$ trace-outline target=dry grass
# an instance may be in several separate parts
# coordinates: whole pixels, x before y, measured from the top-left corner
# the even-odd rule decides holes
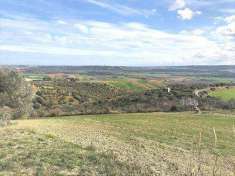
[[[235,154],[234,150],[235,142],[233,132],[233,126],[234,116],[227,116],[211,114],[203,114],[199,116],[189,113],[152,113],[148,114],[134,114],[112,115],[88,116],[68,117],[52,119],[30,120],[17,121],[17,124],[1,130],[15,133],[18,131],[34,131],[31,141],[35,141],[34,135],[50,136],[62,143],[59,155],[63,158],[64,152],[69,151],[78,155],[79,161],[67,158],[70,162],[77,175],[161,175],[165,176],[180,175],[189,176],[210,175],[233,176],[235,172]],[[65,175],[74,171],[66,169],[66,164],[62,163],[62,167],[58,167],[58,173]],[[49,140],[45,138],[45,145],[48,150],[58,147],[55,142],[50,142],[51,146],[47,144]],[[14,135],[6,137],[8,141],[14,141]],[[42,159],[44,155],[40,155],[33,159]],[[35,151],[41,151],[36,146]],[[57,165],[53,161],[52,166]],[[75,147],[70,149],[70,145]],[[54,161],[53,156],[50,160]]]

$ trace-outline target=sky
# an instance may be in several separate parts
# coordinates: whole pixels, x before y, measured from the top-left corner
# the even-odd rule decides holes
[[[29,65],[97,65],[130,66],[165,66],[188,65],[235,65],[235,0],[0,0],[0,64]]]

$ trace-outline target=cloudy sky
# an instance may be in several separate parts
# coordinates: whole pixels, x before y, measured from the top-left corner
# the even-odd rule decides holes
[[[21,64],[44,65],[117,65],[142,66],[177,65],[219,65],[224,64],[228,65],[235,64],[235,0],[0,0],[0,64]]]

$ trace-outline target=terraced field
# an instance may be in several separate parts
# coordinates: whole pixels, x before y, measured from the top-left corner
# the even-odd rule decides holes
[[[125,114],[80,116],[31,120],[21,120],[15,121],[11,126],[0,129],[0,175],[16,175],[16,173],[22,175],[170,175],[220,175],[233,176],[235,173],[235,129],[234,125],[235,119],[235,115],[221,114],[217,113],[203,113],[199,115],[191,113],[146,113],[144,114]]]

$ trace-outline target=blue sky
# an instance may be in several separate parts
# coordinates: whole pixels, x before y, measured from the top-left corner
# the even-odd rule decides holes
[[[235,64],[235,0],[118,0],[5,0],[0,0],[0,64],[53,65],[114,65],[137,66],[182,65],[215,65],[224,64],[228,65]]]

